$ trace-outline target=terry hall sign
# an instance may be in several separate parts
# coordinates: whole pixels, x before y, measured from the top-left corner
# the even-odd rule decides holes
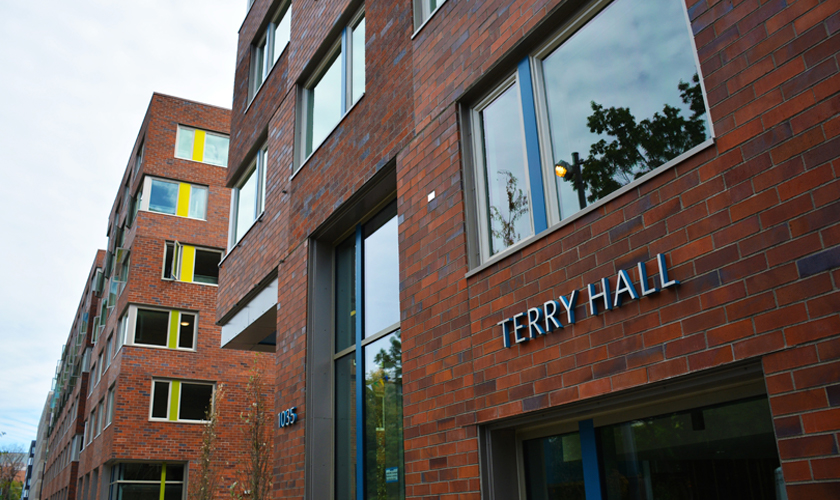
[[[570,295],[559,297],[559,301],[551,300],[544,303],[542,307],[534,307],[497,323],[502,327],[504,347],[509,348],[514,343],[521,343],[564,327],[560,320],[565,311],[566,324],[575,324],[575,310],[580,292],[575,289]],[[680,285],[678,280],[669,280],[664,254],[657,254],[656,259],[660,278],[650,287],[645,264],[640,262],[637,267],[640,281],[637,289],[626,270],[620,270],[616,277],[616,290],[611,292],[609,278],[600,279],[600,293],[596,289],[595,284],[587,284],[589,310],[592,316],[597,315],[599,302],[603,301],[603,309],[607,311],[620,306],[624,298],[639,299],[656,293],[663,289]]]

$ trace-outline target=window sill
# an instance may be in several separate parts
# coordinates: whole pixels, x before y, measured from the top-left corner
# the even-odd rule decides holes
[[[206,221],[206,219],[190,217],[188,216],[180,216],[176,214],[169,214],[167,213],[150,210],[142,210],[140,211],[147,212],[153,214],[155,214],[174,217],[187,219],[201,221]]]
[[[209,421],[201,420],[171,420],[167,418],[166,419],[160,418],[151,418],[151,417],[147,420],[150,422],[171,423],[176,424],[207,424]]]
[[[153,345],[147,344],[141,344],[135,343],[131,344],[125,344],[132,347],[133,347],[164,350],[168,351],[187,352],[196,352],[196,349],[192,348],[189,349],[185,348],[175,347],[177,348],[171,348],[164,346]]]
[[[435,10],[428,16],[414,32],[411,36],[412,41],[429,22],[447,1],[444,0],[441,4],[437,6]]]
[[[330,138],[330,137],[357,105],[362,101],[366,94],[364,92],[344,114],[326,136],[322,142],[302,161],[300,166],[293,172],[289,179],[291,182],[297,175],[304,167],[308,162]]]
[[[557,223],[540,233],[527,237],[491,257],[466,273],[465,278],[470,278],[537,241],[548,236],[581,218],[589,213],[602,207],[611,201],[634,189],[638,188],[643,184],[715,144],[714,136],[703,142],[631,183],[626,185],[583,209]]]
[[[194,160],[190,158],[184,158],[176,156],[174,156],[174,158],[182,161],[186,161],[197,164],[210,166],[214,167],[227,168],[227,165],[220,165],[207,162]]]

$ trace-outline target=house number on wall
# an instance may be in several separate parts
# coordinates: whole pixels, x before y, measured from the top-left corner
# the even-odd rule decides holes
[[[283,411],[278,414],[279,426],[281,428],[294,424],[297,420],[296,407],[293,407],[284,411]]]

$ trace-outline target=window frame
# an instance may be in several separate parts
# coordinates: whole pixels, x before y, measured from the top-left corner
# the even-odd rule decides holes
[[[562,23],[549,37],[519,61],[515,68],[487,91],[475,99],[461,104],[461,117],[467,125],[464,129],[470,133],[462,136],[462,149],[465,153],[467,189],[468,225],[468,261],[470,269],[466,276],[471,276],[528,245],[590,213],[714,144],[716,137],[702,71],[686,7],[680,2],[692,55],[706,109],[705,121],[707,128],[708,138],[677,156],[594,202],[562,219],[558,206],[558,199],[554,184],[553,151],[543,74],[543,60],[617,0],[591,0],[581,10]],[[518,86],[526,159],[524,163],[530,198],[532,234],[523,238],[491,255],[488,237],[489,227],[486,223],[486,190],[479,113],[512,85]]]
[[[136,347],[194,352],[197,350],[197,341],[200,315],[198,311],[194,311],[177,309],[169,309],[143,305],[135,305],[131,304],[123,317],[127,317],[125,332],[125,345],[130,345]],[[165,345],[159,345],[140,343],[135,342],[137,317],[140,310],[163,312],[170,313],[167,322],[168,325]],[[188,314],[194,317],[194,325],[191,348],[180,347],[180,314]],[[179,328],[174,339],[172,337],[173,312],[179,314],[177,322]]]
[[[289,0],[283,0],[277,8],[266,28],[262,31],[258,41],[251,44],[249,79],[249,89],[248,106],[252,102],[273,70],[280,58],[291,43],[291,18],[293,2]],[[287,14],[289,23],[289,38],[282,47],[279,54],[275,54],[275,39],[278,26],[285,21]],[[256,73],[259,69],[261,74],[259,79]]]
[[[267,167],[269,155],[268,150],[268,143],[258,149],[248,168],[244,170],[231,192],[231,204],[229,220],[228,243],[228,251],[235,247],[263,215],[265,208]],[[256,175],[255,199],[254,204],[255,217],[240,234],[239,229],[239,223],[238,218],[240,209],[239,205],[240,193],[245,184],[250,181],[252,175]]]
[[[137,200],[139,200],[137,210],[162,215],[206,221],[210,202],[210,191],[209,186],[185,182],[181,182],[176,180],[145,175],[138,191],[140,195]],[[175,203],[175,213],[173,214],[150,209],[151,193],[153,181],[157,181],[176,185],[178,192]],[[204,213],[204,217],[193,217],[189,215],[190,209],[190,201],[183,202],[186,207],[187,216],[178,214],[181,197],[182,186],[190,186],[189,198],[191,199],[193,195],[193,190],[197,189],[206,191],[206,200]],[[143,192],[149,193],[149,196],[142,197]]]
[[[216,283],[200,281],[196,281],[195,276],[195,263],[198,251],[209,253],[215,253],[219,254],[219,263],[224,256],[224,251],[214,248],[195,245],[188,245],[180,243],[178,240],[164,242],[164,254],[161,279],[165,281],[177,282],[195,284],[207,286],[218,286],[218,275]],[[193,253],[192,280],[182,280],[184,248],[191,248]],[[169,270],[169,276],[167,276],[167,259],[170,252],[172,253],[172,261]]]
[[[210,404],[211,410],[216,403],[215,399],[216,391],[216,383],[206,381],[153,377],[151,380],[150,399],[148,415],[148,420],[154,422],[192,423],[205,424],[209,421],[201,419],[196,420],[180,418],[181,408],[181,404],[183,397],[185,384],[190,385],[211,386]],[[167,406],[165,418],[152,416],[155,393],[155,387],[156,383],[167,383]],[[177,405],[175,418],[172,418],[173,404],[173,383],[178,383],[177,398]]]
[[[342,29],[337,39],[331,43],[330,47],[307,80],[298,90],[298,100],[295,157],[295,162],[291,176],[293,178],[328,139],[349,113],[364,97],[367,87],[367,70],[366,66],[367,52],[365,47],[365,61],[363,65],[365,80],[363,88],[357,99],[353,100],[353,30],[361,23],[366,20],[365,6],[363,3],[352,15]],[[334,63],[340,64],[342,69],[340,89],[341,97],[339,117],[321,141],[316,144],[313,139],[310,151],[306,151],[310,129],[315,121],[309,118],[309,111],[314,95],[314,89]],[[368,39],[365,25],[365,46]]]
[[[184,499],[187,492],[186,486],[188,471],[188,467],[186,463],[176,462],[175,461],[169,462],[142,462],[151,465],[161,465],[161,472],[160,479],[154,480],[119,479],[120,473],[120,469],[125,463],[116,463],[110,467],[110,480],[107,486],[109,498],[115,500],[118,496],[119,486],[122,484],[147,485],[160,485],[159,490],[160,492],[159,497],[164,497],[165,489],[167,485],[181,485],[181,499]],[[180,465],[183,471],[181,480],[173,480],[167,477],[167,465]],[[102,487],[104,490],[105,486],[103,483]],[[104,475],[102,481],[104,483]]]
[[[227,168],[227,162],[229,158],[226,158],[224,164],[215,163],[207,161],[204,153],[207,147],[207,136],[214,136],[227,139],[229,147],[230,138],[229,135],[217,132],[181,124],[178,124],[176,131],[175,148],[174,157],[178,159],[220,167]],[[196,132],[201,132],[205,135],[203,137],[204,143],[202,146],[202,156],[201,160],[197,160],[192,157],[179,156],[178,146],[181,138],[182,130],[189,130],[193,132],[193,151],[195,151]]]
[[[431,9],[430,2],[433,0],[413,0],[414,32],[412,38],[423,29],[423,28],[429,21],[440,9],[446,2],[446,0],[438,0],[437,4],[434,9]]]

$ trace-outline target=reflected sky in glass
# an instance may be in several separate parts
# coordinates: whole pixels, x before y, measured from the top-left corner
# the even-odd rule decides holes
[[[250,227],[252,222],[256,219],[256,169],[249,174],[245,183],[240,187],[238,195],[237,206],[236,233],[236,240],[238,241]]]
[[[484,160],[489,210],[487,216],[490,225],[491,255],[504,249],[523,238],[533,234],[530,207],[530,194],[526,177],[526,161],[521,110],[517,83],[508,89],[481,112],[481,123],[483,138]]]
[[[306,154],[308,155],[318,147],[331,131],[341,118],[341,56],[339,52],[317,84],[312,89],[309,101],[309,137]]]
[[[399,271],[398,230],[397,217],[395,216],[366,238],[364,244],[364,309],[365,337],[369,337],[400,320],[399,291]]]
[[[208,191],[205,187],[192,186],[191,191],[189,209],[189,217],[201,219],[205,219],[206,214]]]
[[[353,30],[352,35],[352,102],[357,101],[365,91],[365,20],[363,17]]]
[[[290,24],[292,8],[290,4],[289,7],[278,24],[276,26],[274,36],[273,59],[272,64],[277,60],[288,43],[290,39]]]
[[[681,99],[678,88],[679,81],[690,82],[697,69],[681,0],[616,0],[547,57],[543,61],[544,80],[555,163],[562,160],[571,164],[571,152],[578,152],[582,160],[588,156],[591,144],[603,138],[589,131],[586,119],[592,114],[591,101],[607,107],[628,107],[638,122],[662,110],[665,103],[683,110],[683,116],[690,116],[691,112]],[[570,183],[556,178],[560,191],[561,219],[579,211],[577,196]]]
[[[227,165],[229,142],[228,138],[207,133],[205,136],[204,162],[216,165],[225,166]]]
[[[153,178],[151,186],[149,209],[151,211],[173,215],[176,213],[177,200],[179,187],[178,184],[159,180]]]
[[[192,159],[193,151],[194,137],[195,133],[194,130],[188,129],[180,128],[178,132],[178,140],[176,156],[180,158]]]

